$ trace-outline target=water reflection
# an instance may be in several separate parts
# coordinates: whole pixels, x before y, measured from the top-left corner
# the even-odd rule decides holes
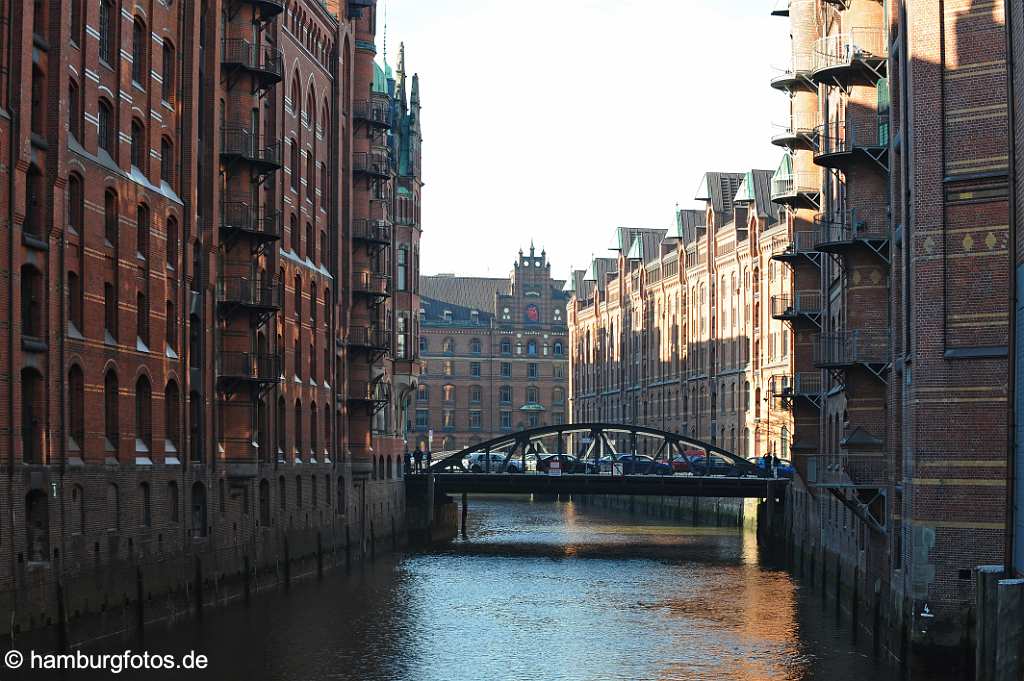
[[[469,537],[436,550],[380,560],[374,565],[257,599],[252,605],[207,612],[203,620],[150,630],[145,641],[111,642],[105,648],[180,652],[195,648],[209,654],[212,664],[207,673],[123,673],[121,679],[175,678],[233,680],[406,679],[420,681],[463,679],[734,679],[740,681],[829,679],[833,681],[893,681],[897,674],[874,663],[869,650],[852,645],[850,633],[787,573],[762,566],[751,534],[730,528],[683,528],[666,521],[644,520],[563,503],[506,498],[475,498],[470,500]],[[77,671],[66,678],[91,678]]]

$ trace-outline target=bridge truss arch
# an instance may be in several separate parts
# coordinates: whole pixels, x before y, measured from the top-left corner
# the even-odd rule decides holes
[[[657,462],[671,463],[673,457],[683,456],[690,460],[701,461],[696,453],[702,454],[705,464],[698,468],[707,474],[726,469],[737,475],[759,475],[758,466],[734,453],[712,444],[687,435],[644,426],[602,422],[578,423],[548,425],[506,434],[448,454],[431,465],[431,470],[436,473],[451,472],[467,472],[463,459],[474,453],[500,454],[496,469],[490,469],[493,456],[484,457],[489,472],[501,473],[514,472],[509,466],[518,456],[522,462],[521,472],[527,470],[527,457],[570,454],[584,462],[599,465],[602,458],[610,457],[614,460],[624,454],[639,455],[639,443],[646,441],[645,451]]]

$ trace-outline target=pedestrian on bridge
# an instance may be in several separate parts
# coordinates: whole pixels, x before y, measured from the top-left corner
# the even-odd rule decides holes
[[[416,472],[420,472],[422,468],[423,452],[418,444],[413,454],[415,464],[415,468]]]
[[[432,456],[431,452],[428,448],[425,454],[426,464],[426,468],[428,472],[431,466],[431,460]]]

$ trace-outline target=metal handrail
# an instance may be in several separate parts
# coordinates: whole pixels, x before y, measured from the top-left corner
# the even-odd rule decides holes
[[[354,172],[361,172],[375,175],[386,176],[390,174],[391,170],[391,161],[389,153],[382,151],[371,151],[369,152],[358,152],[353,154],[352,167]]]
[[[814,363],[820,366],[841,366],[861,363],[866,364],[886,364],[890,358],[890,340],[888,331],[880,330],[857,330],[817,334],[814,344]]]
[[[390,347],[391,341],[391,335],[390,331],[370,325],[371,326],[353,326],[349,327],[348,336],[348,344],[362,347],[385,348]]]
[[[845,120],[842,118],[817,126],[818,148],[816,152],[816,156],[839,153],[845,153],[858,149],[883,147],[887,145],[882,140],[882,136],[879,125],[881,119],[860,122]]]
[[[281,145],[279,141],[265,146],[258,135],[239,125],[227,125],[222,128],[221,154],[240,156],[247,159],[281,166]]]
[[[791,295],[783,295],[771,296],[771,316],[783,316],[797,314],[816,314],[820,312],[822,299],[820,291],[801,291]]]
[[[222,229],[236,229],[266,236],[280,238],[281,234],[281,211],[255,207],[244,201],[226,201],[221,205],[220,218],[220,224]]]
[[[847,32],[825,36],[816,40],[813,51],[814,71],[851,64],[857,61],[864,61],[874,59],[884,59],[887,55],[887,46],[882,28],[865,27],[851,29]]]
[[[771,182],[771,199],[793,196],[800,194],[818,193],[820,189],[820,179],[816,172],[797,171],[790,173],[774,173]]]
[[[276,381],[280,379],[282,362],[280,354],[272,353],[222,352],[217,353],[216,365],[218,377],[234,378],[265,381]]]
[[[352,238],[385,243],[391,243],[392,226],[390,222],[386,220],[378,219],[358,218],[353,220],[352,227]]]
[[[275,279],[266,282],[240,277],[222,277],[218,280],[217,293],[217,302],[233,303],[255,307],[280,308],[282,299],[282,289],[279,281]]]
[[[366,100],[358,100],[353,103],[353,117],[360,120],[364,120],[379,124],[386,127],[392,127],[394,119],[390,102],[382,98],[374,98]]]
[[[222,44],[223,56],[223,62],[231,64],[240,64],[248,69],[273,75],[279,78],[283,77],[283,52],[279,49],[255,44],[243,39],[224,39]]]
[[[888,225],[878,221],[867,220],[863,218],[863,214],[851,209],[835,213],[820,213],[815,216],[814,221],[817,227],[817,245],[848,242],[857,239],[883,239],[888,236],[887,231]]]
[[[385,295],[389,292],[390,276],[366,271],[357,273],[354,284],[354,288],[358,291]]]

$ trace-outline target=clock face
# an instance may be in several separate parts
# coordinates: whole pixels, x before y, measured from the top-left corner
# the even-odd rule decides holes
[[[526,307],[525,314],[527,321],[535,323],[539,321],[539,311],[536,305],[531,304]]]

